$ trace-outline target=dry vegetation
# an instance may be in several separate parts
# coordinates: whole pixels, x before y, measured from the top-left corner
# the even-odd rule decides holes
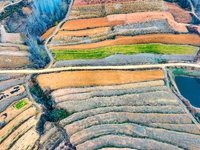
[[[28,51],[28,47],[24,45],[19,44],[7,43],[0,43],[0,68],[7,69],[7,68],[11,69],[18,68],[22,68],[27,66],[31,64],[30,63],[29,59],[30,53]]]
[[[37,77],[37,79],[42,89],[44,89],[48,87],[52,90],[53,90],[65,87],[69,87],[88,86],[104,85],[115,84],[119,84],[135,82],[153,80],[163,79],[164,75],[162,71],[160,70],[140,71],[113,71],[109,70],[107,71],[84,71],[68,72],[54,73],[46,74],[42,74]]]
[[[18,133],[22,132],[23,133],[22,135],[26,133],[22,130],[29,130],[31,127],[36,125],[37,119],[36,121],[33,117],[31,120],[31,117],[35,116],[37,113],[37,111],[35,107],[33,106],[26,109],[22,112],[16,116],[1,129],[0,132],[1,138],[0,136],[1,148],[0,146],[1,150],[2,148],[7,149],[8,147],[11,148],[12,146],[12,142],[7,142],[11,140],[16,141],[21,137],[19,136],[18,135],[18,134],[14,133],[18,131]],[[27,138],[27,142],[23,144],[34,144],[36,140],[35,141],[30,137],[31,138]],[[20,146],[21,143],[17,143],[13,146]],[[24,126],[29,128],[23,128]],[[7,141],[7,137],[9,140]],[[3,142],[4,144],[1,143]],[[30,134],[29,136],[31,136]],[[36,133],[36,130],[35,131]]]
[[[65,36],[91,36],[95,34],[101,34],[103,32],[104,34],[104,32],[108,33],[111,29],[110,27],[104,27],[100,28],[97,28],[85,30],[73,31],[59,31],[55,37],[54,38],[54,39]]]
[[[75,0],[73,6],[81,6],[85,5],[98,4],[105,4],[112,3],[110,4],[116,3],[120,3],[132,1],[138,1],[136,0],[112,0],[108,1],[94,0],[83,0],[85,1],[79,0]]]
[[[13,68],[11,69],[16,68],[22,68],[27,66],[30,65],[30,62],[28,57],[14,56],[0,56],[0,68]]]
[[[71,20],[67,22],[62,26],[62,30],[76,30],[92,28],[98,27],[113,26],[122,24],[126,24],[142,22],[154,20],[159,19],[167,19],[168,21],[168,22],[173,29],[180,32],[187,32],[186,25],[182,25],[174,21],[174,19],[172,15],[168,12],[137,12],[139,13],[122,14],[108,15],[107,17],[101,18],[82,19],[75,20]]]
[[[58,73],[39,75],[37,79],[44,91],[48,85],[53,91],[51,95],[55,105],[64,109],[71,115],[60,121],[59,125],[63,127],[70,138],[70,142],[76,146],[77,150],[86,150],[114,148],[123,149],[123,148],[140,149],[187,149],[191,150],[200,148],[200,129],[194,124],[189,116],[185,112],[176,96],[167,88],[162,79],[164,78],[163,72],[158,70],[152,71],[123,71],[96,71],[68,72]],[[53,127],[52,126],[44,137],[43,141],[48,137],[55,138],[59,135]],[[157,72],[155,78],[149,79],[156,81],[144,81],[148,79],[151,72]],[[145,75],[145,79],[138,81],[135,73],[142,79],[144,76],[139,74],[143,72]],[[73,81],[73,85],[68,81],[69,79]],[[115,81],[114,85],[109,83]],[[76,77],[75,73],[80,75]],[[128,83],[135,81],[137,83]],[[63,147],[61,143],[59,147]],[[77,78],[72,79],[72,76]]]
[[[124,42],[127,44],[155,43],[178,44],[192,45],[199,46],[199,36],[194,34],[189,34],[187,29],[187,24],[177,23],[171,13],[167,12],[139,12],[141,13],[120,14],[110,15],[106,17],[102,18],[81,19],[75,20],[71,20],[67,22],[63,25],[61,29],[53,38],[48,47],[52,50],[80,49],[79,46],[82,49],[89,49],[107,46],[121,45],[125,45]],[[120,36],[128,36],[123,41],[123,42],[116,38],[114,38]],[[116,40],[106,40],[111,38]],[[183,35],[180,33],[188,33]],[[173,34],[177,32],[180,34]],[[144,37],[140,37],[141,34]],[[135,36],[133,37],[128,37],[129,36]],[[177,40],[180,38],[182,40]],[[75,30],[73,31],[69,30]]]
[[[199,46],[200,44],[200,38],[198,35],[192,34],[149,34],[151,35],[147,35],[133,36],[134,37],[128,36],[119,36],[115,38],[117,39],[111,40],[107,40],[100,42],[89,44],[84,44],[68,46],[50,46],[48,47],[52,50],[80,50],[93,49],[101,47],[111,46],[120,45],[137,44],[152,43],[156,43],[175,44],[190,45]]]
[[[23,74],[0,74],[0,149],[3,150],[13,149],[14,150],[23,149],[23,150],[27,149],[31,149],[35,146],[35,142],[39,139],[39,135],[36,130],[36,124],[37,124],[40,117],[40,110],[39,112],[38,106],[36,106],[34,102],[29,101],[24,85],[25,79],[25,75]]]
[[[25,98],[26,102],[27,102],[29,103],[20,109],[17,109],[13,107],[17,102],[12,103],[10,106],[8,106],[6,110],[0,113],[0,117],[1,116],[6,113],[7,115],[7,116],[4,121],[7,122],[9,122],[18,115],[24,111],[32,105],[33,104],[29,101],[27,100],[29,99]]]
[[[97,17],[104,16],[111,14],[130,13],[134,12],[151,11],[161,11],[164,9],[163,6],[163,1],[161,0],[154,0],[150,2],[147,0],[148,1],[136,0],[127,0],[125,1],[121,1],[119,4],[119,1],[114,1],[116,2],[110,1],[95,1],[97,2],[92,1],[86,5],[86,2],[83,6],[81,3],[75,1],[74,6],[73,4],[72,10],[70,15],[70,19],[85,18]]]

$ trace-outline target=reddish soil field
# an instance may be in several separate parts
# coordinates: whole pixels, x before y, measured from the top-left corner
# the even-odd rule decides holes
[[[62,26],[62,30],[75,30],[86,29],[100,27],[111,26],[120,25],[118,24],[122,24],[126,23],[122,20],[121,22],[121,20],[117,21],[112,21],[112,22],[107,19],[109,18],[104,17],[106,18],[101,18],[85,19],[75,20],[71,20],[67,22]]]
[[[139,12],[135,13],[123,14],[112,15],[108,15],[107,17],[110,22],[122,20],[126,21],[125,22],[125,24],[127,24],[141,22],[152,20],[159,19],[164,19],[168,18],[173,20],[174,19],[172,15],[168,12]]]
[[[171,3],[165,2],[165,4],[168,8],[167,11],[171,13],[174,17],[175,21],[179,23],[189,23],[192,19],[192,18],[189,13],[189,12],[181,8],[176,4],[175,3]]]
[[[106,16],[108,17],[102,18],[83,19],[76,20],[72,20],[67,22],[63,25],[62,30],[74,30],[87,29],[101,27],[109,27],[117,25],[126,24],[135,23],[153,20],[160,19],[167,19],[171,27],[175,30],[181,32],[188,32],[188,31],[185,24],[180,24],[174,21],[174,19],[170,12],[139,12],[137,13],[124,14],[110,15]]]
[[[51,90],[67,87],[90,86],[105,85],[121,84],[134,82],[138,82],[151,80],[155,80],[164,79],[164,75],[162,70],[158,70],[138,71],[128,71],[108,70],[102,70],[98,71],[82,71],[66,72],[56,73],[46,74],[42,74],[37,77],[37,79],[41,87],[44,89],[44,87],[50,87]]]
[[[174,44],[190,45],[199,46],[200,46],[200,38],[198,35],[192,34],[151,34],[149,35],[144,35],[131,37],[129,36],[122,36],[118,37],[114,40],[108,40],[96,43],[89,44],[85,44],[70,46],[50,46],[49,48],[52,50],[68,50],[66,49],[73,50],[71,49],[77,50],[90,49],[108,46],[122,45],[135,44],[154,43]]]
[[[55,28],[56,27],[53,27],[51,28],[44,33],[41,37],[42,40],[44,40],[52,34]]]

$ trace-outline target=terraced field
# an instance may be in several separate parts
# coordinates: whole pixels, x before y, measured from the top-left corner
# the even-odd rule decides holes
[[[111,61],[109,57],[115,57],[116,54],[122,54],[126,55],[142,53],[166,54],[173,55],[175,54],[195,56],[196,52],[192,53],[186,50],[181,52],[182,47],[178,45],[182,45],[189,49],[188,45],[199,46],[200,39],[198,35],[200,26],[191,24],[192,18],[187,10],[184,9],[174,3],[164,2],[162,0],[156,1],[124,0],[120,1],[116,0],[110,1],[85,1],[75,0],[71,10],[69,20],[64,23],[58,31],[58,33],[54,36],[48,44],[48,47],[52,52],[56,61],[57,61],[54,66],[69,66],[67,64],[85,65],[84,61],[95,59],[102,62],[102,58],[108,59],[108,63],[118,64],[117,61]],[[127,47],[136,44],[151,44],[154,43],[170,44],[178,47],[172,52],[164,53],[166,52],[160,49],[160,52],[150,51],[144,51],[141,47],[136,53],[133,48],[131,52],[125,48],[121,51],[122,46]],[[53,32],[54,27],[45,33],[41,38],[44,39]],[[179,62],[185,62],[185,59],[175,59]],[[130,57],[128,62],[133,60]],[[146,63],[145,61],[140,63],[141,64]],[[105,47],[105,49],[101,49],[101,47]],[[156,49],[156,47],[152,47],[152,49]],[[99,63],[103,65],[107,63]],[[147,63],[152,63],[149,60]],[[83,50],[81,52],[76,50]],[[161,63],[158,61],[154,63]],[[167,47],[163,47],[164,50]]]
[[[148,81],[149,80],[163,79],[164,75],[162,71],[160,70],[137,71],[128,71],[108,70],[98,70],[96,71],[84,71],[66,72],[47,74],[42,74],[37,77],[37,79],[39,83],[41,88],[44,90],[49,88],[49,89],[53,90],[66,87],[87,86],[105,85],[120,84],[132,82]]]
[[[55,107],[59,107],[64,109],[68,112],[69,116],[58,123],[60,127],[64,128],[70,139],[70,142],[79,150],[110,149],[155,149],[162,150],[171,149],[178,150],[183,149],[196,150],[200,149],[200,130],[188,115],[185,110],[180,101],[165,84],[164,79],[164,73],[162,79],[158,76],[153,79],[147,79],[152,74],[148,70],[144,79],[139,81],[138,81],[125,79],[129,77],[118,74],[113,75],[117,83],[109,85],[109,83],[100,85],[97,77],[90,75],[91,80],[94,80],[96,84],[89,82],[82,82],[81,84],[71,85],[67,82],[63,83],[62,77],[58,77],[61,73],[56,74],[54,73],[48,75],[57,85],[63,85],[58,87],[54,87],[51,82],[41,80],[42,77],[47,79],[47,75],[39,75],[38,77],[38,81],[41,87],[48,86],[43,83],[49,84],[51,91],[51,96]],[[45,137],[48,138],[58,140],[59,133],[56,132],[56,128],[49,128],[49,129]],[[71,78],[76,77],[73,81],[76,82],[85,80],[87,75],[89,74],[77,72],[79,75],[78,79],[74,74],[66,74],[64,75]],[[105,76],[99,72],[98,73],[104,81],[110,80],[108,75]],[[132,76],[139,73],[132,70]],[[65,147],[62,143],[58,147]],[[44,92],[47,89],[43,88]],[[56,80],[53,79],[57,76]],[[128,82],[122,82],[125,80]]]
[[[27,92],[25,88],[25,75],[21,74],[0,74],[0,149],[4,150],[11,149],[15,150],[20,149],[31,149],[35,146],[35,142],[39,139],[39,135],[36,131],[36,125],[39,119],[40,113],[37,106],[26,97],[28,97]]]
[[[104,58],[117,54],[125,54],[123,55],[132,54],[146,53],[161,54],[174,54],[179,55],[177,54],[188,55],[194,55],[198,52],[198,47],[190,46],[176,45],[156,44],[144,44],[130,45],[109,46],[104,47],[106,44],[106,42],[101,42],[96,45],[94,44],[86,44],[82,45],[82,46],[89,47],[97,47],[95,46],[99,45],[103,46],[101,48],[91,49],[85,50],[83,47],[79,46],[68,46],[75,49],[76,50],[53,50],[52,52],[55,56],[55,60],[59,61],[62,60],[67,60],[86,59],[94,59]],[[123,41],[123,38],[113,41],[108,41],[107,44],[113,45],[112,44],[112,42],[118,44],[120,44],[120,42],[126,43],[132,42],[130,39],[130,42],[127,36],[125,39],[127,40]],[[151,37],[147,38],[152,41],[159,38],[155,36],[155,38]],[[141,36],[140,39],[141,40],[145,41],[146,40],[141,38],[145,36]],[[135,38],[134,42],[137,42],[137,39]],[[162,40],[165,38],[160,38],[160,40]],[[62,49],[62,46],[58,48]]]
[[[70,16],[70,20],[71,19],[90,18],[108,15],[113,14],[130,13],[135,12],[154,11],[160,11],[164,10],[163,5],[163,1],[161,0],[154,0],[148,1],[150,0],[145,1],[139,0],[123,0],[117,1],[119,0],[107,1],[93,1],[87,2],[85,1],[75,0],[72,9]]]
[[[9,68],[9,69],[20,68],[24,68],[29,65],[31,64],[29,60],[29,56],[31,55],[28,51],[28,47],[24,45],[20,44],[6,43],[0,43],[0,68],[4,69]]]
[[[1,26],[0,29],[0,68],[5,69],[6,69],[25,68],[31,64],[29,58],[31,55],[28,50],[29,50],[28,46],[24,45],[24,39],[23,39],[21,34],[19,33],[7,33],[7,32],[2,24]]]
[[[24,85],[26,80],[25,79],[25,75],[21,74],[14,75],[4,74],[0,74],[0,112],[4,111],[10,104],[21,99],[25,98],[27,95]]]
[[[189,13],[189,12],[185,10],[178,6],[176,5],[178,4],[173,3],[165,2],[165,4],[167,7],[167,11],[170,12],[173,16],[176,22],[181,23],[187,23],[191,22],[192,18]]]

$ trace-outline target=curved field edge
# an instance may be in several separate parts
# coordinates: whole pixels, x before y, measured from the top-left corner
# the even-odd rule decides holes
[[[113,55],[117,53],[124,54],[134,54],[145,53],[164,54],[190,54],[194,55],[197,53],[198,49],[198,47],[182,45],[176,45],[156,44],[138,44],[136,45],[127,45],[113,46],[98,48],[94,49],[80,50],[54,50],[51,52],[55,55],[55,59],[56,61],[65,60],[84,59],[95,59],[104,58]]]
[[[200,46],[200,38],[198,35],[194,34],[147,34],[149,35],[130,36],[116,36],[115,39],[111,40],[106,40],[101,42],[85,44],[75,45],[67,46],[65,45],[61,46],[53,45],[49,45],[49,49],[52,50],[61,50],[72,49],[76,50],[85,49],[91,49],[109,46],[123,45],[136,44],[140,44],[157,43],[168,44],[183,45],[187,45]]]

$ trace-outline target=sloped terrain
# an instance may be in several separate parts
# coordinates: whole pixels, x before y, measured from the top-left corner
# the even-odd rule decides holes
[[[197,25],[192,25],[191,23],[193,19],[189,11],[189,4],[183,8],[183,4],[160,1],[142,1],[138,0],[110,1],[85,1],[75,0],[71,9],[68,21],[65,22],[58,31],[56,35],[52,37],[51,41],[48,44],[48,48],[52,51],[56,61],[59,61],[53,66],[65,66],[74,60],[78,62],[76,65],[86,65],[81,63],[90,59],[97,59],[97,61],[102,61],[98,59],[105,59],[111,56],[115,57],[113,53],[109,54],[110,52],[103,54],[101,47],[110,48],[109,46],[115,46],[122,45],[127,46],[137,44],[155,43],[172,44],[176,46],[183,45],[189,45],[198,46],[200,45],[199,32],[200,27]],[[164,52],[157,52],[151,51],[145,52],[141,50],[135,53],[140,53],[169,54],[173,55],[173,52],[166,53]],[[53,28],[45,33],[42,37],[44,39],[48,35],[53,32]],[[114,53],[129,55],[130,53],[118,50]],[[180,51],[181,47],[177,47],[176,54],[185,55]],[[81,52],[76,50],[87,50]],[[139,64],[147,63],[145,61]],[[191,55],[195,55],[197,51]],[[160,64],[160,61],[155,62]],[[187,61],[183,59],[180,61]],[[156,49],[153,46],[152,49]],[[133,51],[131,54],[135,54]],[[95,53],[95,58],[93,52]]]
[[[31,64],[31,62],[29,60],[29,56],[31,55],[28,51],[28,47],[24,45],[20,44],[6,43],[0,43],[0,68],[6,69],[7,68],[11,69],[18,68],[25,68]]]
[[[167,11],[170,12],[173,16],[175,21],[179,23],[188,23],[192,21],[192,18],[190,14],[188,13],[190,12],[183,9],[179,6],[176,5],[178,4],[168,3],[170,2],[165,2],[165,4],[167,7]]]
[[[21,149],[31,149],[35,146],[35,142],[39,139],[39,135],[36,131],[36,125],[39,119],[40,113],[40,112],[37,105],[36,105],[27,98],[28,96],[27,92],[25,88],[25,84],[26,80],[25,75],[21,74],[0,74],[0,149],[14,149],[12,150]]]
[[[60,73],[47,74],[54,81],[51,83],[41,79],[43,77],[45,80],[47,75],[38,75],[38,81],[41,87],[50,87],[42,89],[47,92],[49,88],[52,90],[50,94],[55,107],[58,107],[64,109],[68,112],[69,116],[59,122],[59,126],[63,128],[68,136],[72,145],[76,146],[77,150],[90,150],[107,148],[130,149],[178,149],[188,149],[192,150],[200,148],[199,142],[200,140],[200,131],[186,112],[181,102],[169,89],[165,84],[164,79],[159,77],[149,80],[150,72],[146,71],[146,79],[139,81],[129,81],[126,83],[120,82],[110,85],[109,83],[102,85],[98,81],[103,78],[103,81],[110,80],[108,75],[98,73],[101,77],[90,76],[96,84],[89,82],[82,82],[83,84],[78,84],[72,86],[69,82],[63,83],[63,77],[53,78]],[[76,77],[77,81],[85,81],[87,74],[76,72],[81,75],[77,78],[75,74],[67,75],[66,76],[71,78]],[[48,136],[51,139],[58,136],[55,129],[52,128]],[[121,76],[115,73],[114,78],[120,81],[125,80],[127,76]],[[52,84],[54,82],[58,85],[64,85],[55,88]],[[66,147],[62,142],[57,149]],[[137,73],[134,70],[133,73]]]
[[[154,11],[161,11],[164,9],[163,6],[163,1],[161,0],[144,1],[140,0],[123,0],[117,1],[119,0],[107,1],[85,1],[75,0],[71,11],[70,18],[71,19],[90,18],[108,15],[113,14],[118,14],[134,12]]]

